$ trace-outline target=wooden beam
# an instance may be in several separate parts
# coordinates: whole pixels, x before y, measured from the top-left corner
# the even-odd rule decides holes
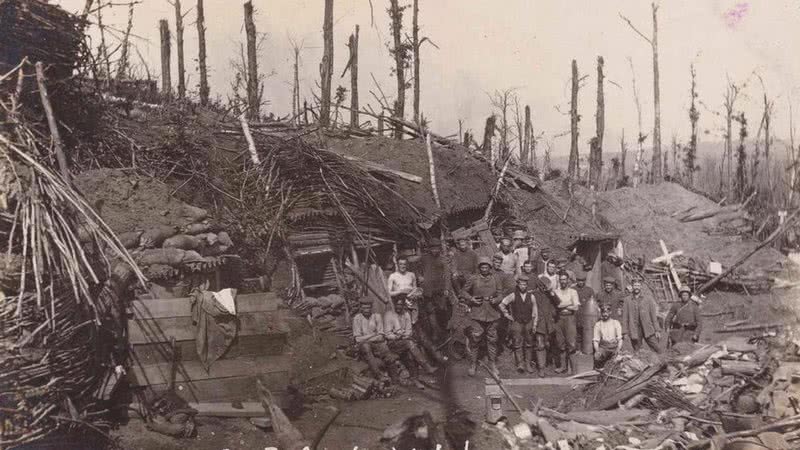
[[[168,342],[172,336],[178,341],[194,340],[196,327],[193,323],[191,315],[184,317],[171,317],[155,319],[133,319],[128,321],[128,339],[130,344],[136,344]],[[287,317],[280,312],[254,312],[238,314],[239,324],[238,336],[259,335],[288,332],[288,328],[283,319]]]
[[[133,300],[129,308],[133,313],[135,318],[150,319],[173,317],[187,317],[191,316],[191,297],[180,297],[182,298],[164,299],[143,299]],[[263,292],[265,293],[242,294],[235,297],[236,309],[239,313],[266,312],[277,311],[283,302],[277,294],[272,292]]]
[[[388,173],[394,175],[402,179],[416,183],[422,183],[422,177],[406,172],[389,168],[379,163],[348,155],[341,155],[347,160],[355,162],[367,170]]]
[[[544,378],[526,378],[506,379],[502,379],[502,383],[507,386],[573,386],[591,384],[595,383],[597,381],[573,378],[561,377],[548,377]],[[490,378],[486,378],[485,383],[494,383],[494,380]]]
[[[207,372],[201,361],[187,361],[179,362],[176,377],[176,382],[195,382],[201,380],[208,380],[261,375],[279,372],[289,373],[295,358],[290,355],[250,358],[241,358],[215,361]],[[128,375],[132,385],[137,386],[159,384],[168,384],[171,364],[166,362],[153,364],[135,364],[130,370]]]

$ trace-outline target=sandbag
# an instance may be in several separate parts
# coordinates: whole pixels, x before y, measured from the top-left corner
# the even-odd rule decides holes
[[[192,223],[200,222],[208,217],[208,212],[204,209],[196,207],[189,205],[184,205],[182,209],[180,214],[183,219],[185,219],[187,224]]]
[[[140,246],[144,248],[154,248],[158,247],[168,238],[177,234],[177,228],[173,226],[157,226],[155,227],[144,231],[140,238]]]
[[[203,241],[194,236],[189,235],[185,234],[180,234],[171,237],[165,240],[162,245],[163,248],[178,248],[186,250],[193,250],[203,247]]]
[[[197,235],[202,233],[206,233],[211,230],[211,224],[207,221],[196,223],[192,223],[182,227],[182,233],[192,235]]]
[[[140,239],[144,231],[132,231],[118,234],[117,236],[119,240],[126,249],[137,248],[140,244]]]
[[[225,254],[229,250],[229,246],[222,245],[219,243],[201,249],[201,251],[203,256],[219,256]]]
[[[205,241],[208,246],[214,245],[218,243],[219,242],[218,235],[214,233],[200,233],[202,234],[197,234],[195,237],[204,241]]]
[[[233,243],[227,232],[223,231],[217,234],[218,239],[221,244],[230,247],[234,246],[233,245]]]

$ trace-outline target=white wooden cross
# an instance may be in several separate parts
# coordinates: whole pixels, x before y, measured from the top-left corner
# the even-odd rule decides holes
[[[676,286],[679,290],[682,286],[682,284],[674,268],[673,264],[672,259],[683,254],[682,250],[675,251],[670,253],[668,250],[666,245],[663,240],[659,241],[663,255],[658,257],[651,260],[651,263],[656,264],[665,262],[668,266],[673,279]]]

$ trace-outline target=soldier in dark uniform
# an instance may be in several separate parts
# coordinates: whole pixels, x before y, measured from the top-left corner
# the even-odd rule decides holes
[[[618,320],[618,321],[622,319],[622,314],[624,298],[623,292],[618,289],[617,290],[615,278],[611,276],[603,277],[603,290],[597,294],[597,298],[598,306],[602,307],[603,304],[608,304],[611,308],[611,318]]]
[[[510,323],[510,327],[512,338],[512,350],[517,371],[521,373],[527,370],[532,373],[533,367],[528,360],[529,352],[533,345],[533,338],[537,317],[535,296],[528,290],[529,276],[522,274],[517,276],[516,287],[515,291],[503,298],[499,306],[500,310]]]
[[[666,323],[669,330],[669,337],[668,344],[671,346],[679,342],[698,342],[702,329],[702,321],[699,305],[691,299],[691,289],[685,285],[680,288],[679,293],[681,301],[672,306],[666,318]]]
[[[547,360],[547,353],[556,330],[555,321],[555,317],[556,311],[554,303],[551,282],[546,276],[541,275],[534,279],[535,285],[533,288],[533,292],[536,299],[537,311],[537,320],[533,347],[535,355],[538,377],[544,377],[544,370]]]
[[[430,241],[427,254],[423,255],[421,262],[423,278],[422,284],[424,317],[430,328],[432,337],[436,343],[445,340],[446,331],[452,312],[452,305],[450,301],[451,275],[449,265],[441,251],[441,241],[435,238]]]
[[[576,284],[573,288],[577,291],[580,304],[576,319],[577,335],[582,345],[585,338],[584,328],[587,327],[585,331],[587,335],[593,332],[595,323],[599,317],[599,311],[596,304],[593,300],[596,300],[594,289],[586,285],[587,274],[583,271],[576,272]],[[587,320],[590,317],[595,317],[592,321]]]
[[[462,292],[462,296],[466,301],[470,308],[469,316],[471,324],[464,330],[468,341],[468,357],[470,361],[470,366],[468,372],[470,376],[475,376],[477,369],[478,353],[481,343],[485,342],[487,351],[487,358],[490,370],[494,375],[499,376],[496,364],[498,336],[498,323],[501,315],[497,307],[502,298],[496,277],[492,272],[492,265],[488,258],[483,257],[479,259],[479,273],[468,279]]]

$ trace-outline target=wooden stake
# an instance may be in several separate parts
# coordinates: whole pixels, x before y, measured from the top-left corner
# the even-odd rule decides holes
[[[54,148],[55,148],[56,156],[63,179],[67,184],[71,184],[70,172],[66,156],[64,152],[63,145],[57,125],[56,119],[52,107],[45,82],[46,80],[44,73],[42,62],[36,62],[35,67],[38,87],[42,104],[44,108],[48,123]]]
[[[247,44],[247,96],[248,102],[247,117],[252,120],[258,120],[260,108],[258,70],[257,65],[257,54],[256,29],[253,17],[253,7],[251,1],[247,1],[244,5],[244,16]]]
[[[248,144],[248,147],[253,164],[258,165],[260,164],[260,160],[257,153],[255,144],[252,135],[250,131],[249,126],[244,113],[239,116],[240,123],[245,137]]]
[[[166,19],[161,19],[159,22],[161,46],[161,64],[162,86],[162,94],[168,97],[171,95],[171,70],[170,66],[171,54],[171,46],[169,25]]]
[[[176,37],[177,53],[178,75],[178,97],[181,99],[185,98],[186,89],[185,84],[185,70],[184,59],[183,36],[183,19],[180,0],[174,0],[174,4],[176,19]]]
[[[204,24],[205,20],[204,15],[204,0],[197,0],[197,16],[196,23],[198,35],[198,64],[200,80],[199,85],[200,104],[204,106],[208,105],[210,91],[208,83],[206,56],[206,44],[205,33],[206,29]]]
[[[433,191],[434,199],[438,209],[442,208],[438,191],[435,172],[435,167],[434,158],[431,145],[431,138],[429,132],[426,136],[426,145],[429,164],[429,169],[431,185],[432,191]]]

